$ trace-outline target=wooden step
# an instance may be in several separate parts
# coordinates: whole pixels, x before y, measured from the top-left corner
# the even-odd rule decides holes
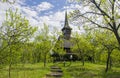
[[[56,66],[51,66],[50,69],[51,73],[47,74],[46,73],[46,78],[62,78],[63,74],[63,72],[60,67]]]
[[[51,69],[62,69],[60,67],[56,66],[51,66]]]
[[[55,73],[51,72],[50,74],[46,74],[46,78],[61,78],[63,74],[64,73]]]
[[[50,69],[51,72],[62,72],[60,73],[64,72],[60,69]]]

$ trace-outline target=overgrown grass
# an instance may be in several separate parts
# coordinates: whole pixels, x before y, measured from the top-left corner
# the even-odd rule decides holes
[[[63,78],[120,78],[120,68],[119,66],[115,67],[114,67],[106,73],[105,72],[105,65],[95,64],[89,63],[85,63],[85,67],[84,65],[83,67],[81,62],[72,62],[72,63],[70,66],[68,61],[66,64],[66,67],[64,67],[63,63],[59,62],[61,63],[55,63],[54,65],[60,66],[62,68],[63,72]],[[43,63],[38,63],[36,64],[25,64],[24,66],[22,65],[21,64],[12,66],[11,77],[12,78],[45,78],[45,75],[50,72],[50,66],[54,64],[50,63],[46,65],[48,66],[45,68],[44,69]],[[8,78],[8,67],[3,67],[5,68],[0,69],[0,78]]]

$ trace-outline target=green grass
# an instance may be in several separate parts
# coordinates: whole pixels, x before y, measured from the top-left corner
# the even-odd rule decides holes
[[[64,74],[63,78],[120,78],[120,68],[116,67],[114,67],[106,73],[105,72],[105,65],[95,64],[89,63],[85,63],[85,66],[82,66],[82,63],[78,62],[75,62],[70,65],[72,66],[64,67],[63,66]]]
[[[120,68],[119,66],[115,67],[111,67],[113,68],[106,73],[105,72],[105,65],[95,64],[89,63],[85,63],[85,67],[84,65],[83,67],[81,62],[72,62],[71,66],[68,61],[66,64],[69,65],[69,66],[64,67],[63,64],[64,63],[59,62],[61,63],[56,63],[53,65],[57,65],[61,67],[63,71],[63,78],[120,78]],[[21,64],[12,66],[11,77],[12,78],[45,78],[45,75],[48,73],[50,73],[50,66],[54,64],[50,63],[46,65],[48,66],[45,68],[44,69],[43,63],[39,63],[35,64],[25,64],[24,66],[22,65]],[[8,78],[8,67],[3,67],[5,68],[0,69],[0,78]]]
[[[52,64],[48,64],[48,66],[46,67],[43,66],[43,63],[39,63],[37,64],[25,64],[24,66],[22,65],[12,66],[11,77],[12,78],[44,78],[46,73],[49,73],[50,72],[49,69],[51,65]],[[0,78],[8,78],[8,67],[4,67],[6,68],[0,69]]]

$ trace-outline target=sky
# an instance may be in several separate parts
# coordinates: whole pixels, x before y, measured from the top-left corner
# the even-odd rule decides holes
[[[14,4],[2,3],[0,1],[0,25],[2,21],[3,22],[5,18],[5,14],[6,10],[10,8],[15,9],[17,8],[19,12],[29,20],[31,25],[33,26],[37,26],[39,29],[42,28],[44,23],[48,25],[51,31],[52,31],[52,30],[54,27],[58,29],[60,31],[64,25],[65,13],[66,9],[68,13],[76,9],[80,9],[82,7],[79,4],[75,3],[71,3],[69,2],[70,0],[65,1],[67,0],[17,0]],[[79,31],[77,26],[75,26],[71,24],[70,23],[70,27],[72,27],[73,31]]]

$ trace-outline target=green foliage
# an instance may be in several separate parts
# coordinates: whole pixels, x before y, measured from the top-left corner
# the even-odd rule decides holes
[[[5,40],[9,39],[12,41],[10,42],[14,44],[19,42],[23,42],[27,41],[36,30],[36,28],[34,28],[31,26],[30,26],[29,22],[25,17],[23,18],[20,13],[19,15],[17,12],[17,9],[16,12],[13,12],[10,8],[6,13],[6,19],[2,25],[1,29],[1,33],[0,34],[1,34],[1,38]]]
[[[24,18],[20,15],[22,14],[19,14],[17,10],[14,12],[10,9],[6,11],[6,18],[4,22],[2,24],[0,31],[0,36],[2,43],[1,41],[2,45],[2,49],[0,49],[0,54],[2,54],[3,56],[0,55],[0,59],[2,60],[7,60],[7,62],[5,61],[6,62],[2,61],[1,65],[2,64],[8,64],[9,66],[9,73],[8,77],[10,78],[11,76],[11,66],[14,64],[18,63],[18,59],[20,63],[19,57],[20,55],[21,54],[19,50],[21,46],[21,44],[23,44],[29,40],[32,35],[33,35],[36,30],[36,28],[34,28],[31,26],[30,26],[29,22],[24,16]],[[4,55],[3,54],[2,52],[4,52]]]
[[[31,26],[30,25],[28,20],[20,14],[19,14],[17,10],[14,12],[10,9],[6,11],[6,18],[4,22],[2,24],[0,31],[1,45],[2,43],[0,50],[0,55],[1,53],[0,57],[1,61],[0,63],[3,64],[15,64],[19,62],[20,62],[21,46],[23,46],[24,43],[28,41],[37,29],[38,28],[34,28]]]
[[[111,55],[112,61],[114,65],[116,65],[120,64],[120,51],[117,49],[113,50],[113,51]]]
[[[64,49],[62,45],[63,43],[64,45],[63,40],[58,40],[55,44],[53,51],[56,53],[61,54],[59,55],[64,55],[65,53]]]
[[[91,43],[90,39],[88,38],[90,37],[85,34],[79,35],[81,34],[75,33],[75,39],[73,40],[74,44],[73,49],[72,47],[73,52],[77,52],[79,54],[77,55],[81,55],[79,56],[80,58],[84,55],[88,55],[92,57],[91,55],[92,53],[90,52],[92,52],[94,47],[93,46]],[[86,56],[83,57],[86,58]]]
[[[35,40],[35,44],[38,44],[35,46],[37,46],[36,50],[39,51],[37,52],[41,54],[42,61],[44,61],[44,66],[46,66],[47,58],[51,58],[49,57],[50,55],[50,50],[52,49],[52,45],[51,36],[49,36],[49,29],[47,25],[45,24],[44,23],[44,28],[42,28],[38,36],[36,36]]]
[[[21,14],[18,14],[16,9],[16,12],[13,12],[10,8],[6,13],[6,19],[3,23],[0,30],[0,36],[3,42],[7,42],[8,45],[12,44],[16,44],[16,43],[28,41],[28,40],[36,30],[36,28],[32,28],[34,27],[30,26],[29,21],[21,16]]]

